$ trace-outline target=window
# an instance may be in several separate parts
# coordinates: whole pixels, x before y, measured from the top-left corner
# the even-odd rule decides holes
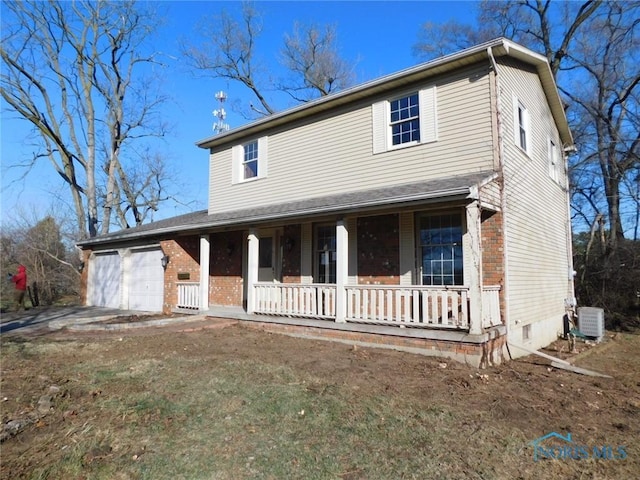
[[[245,180],[250,178],[257,177],[258,173],[258,141],[254,141],[243,145],[244,154],[243,163],[243,177]]]
[[[336,230],[335,225],[318,225],[316,228],[314,260],[315,262],[315,283],[336,283]]]
[[[373,154],[380,153],[395,149],[437,141],[436,86],[431,86],[420,90],[403,94],[390,99],[378,102],[372,105],[372,118]]]
[[[243,144],[232,147],[232,184],[259,179],[267,176],[267,149],[268,145],[266,136]]]
[[[418,218],[419,229],[418,234],[418,254],[422,285],[463,285],[463,277],[462,237],[463,231],[462,216],[459,212],[455,214],[435,215],[423,215]]]
[[[259,239],[259,253],[258,257],[259,263],[259,268],[273,268],[273,237],[265,237]]]
[[[548,146],[549,150],[548,154],[549,158],[549,174],[552,179],[557,182],[559,181],[558,160],[558,153],[557,148],[555,142],[550,138]]]
[[[394,100],[390,102],[390,123],[392,131],[392,145],[397,145],[420,141],[420,128],[419,109],[418,94],[417,92],[410,95]]]
[[[531,152],[531,143],[530,124],[529,113],[523,104],[516,99],[515,102],[516,107],[515,108],[516,144],[529,155]]]

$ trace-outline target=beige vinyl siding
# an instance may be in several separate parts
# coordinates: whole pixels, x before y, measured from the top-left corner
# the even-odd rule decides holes
[[[500,184],[496,179],[482,186],[479,190],[479,197],[481,205],[486,207],[490,209],[494,209],[499,210],[501,207],[501,195]]]
[[[488,66],[483,64],[427,84],[414,86],[413,91],[436,84],[437,91],[438,138],[435,142],[408,147],[374,155],[372,141],[372,104],[401,93],[397,90],[384,97],[378,97],[312,122],[269,134],[269,170],[266,178],[233,185],[231,175],[231,148],[211,155],[209,211],[213,213],[236,209],[282,203],[320,196],[356,191],[468,173],[492,168],[492,139]]]
[[[568,228],[567,191],[550,178],[548,167],[548,138],[553,138],[559,143],[559,137],[538,77],[534,71],[515,63],[501,59],[499,69],[501,97],[504,156],[504,175],[506,202],[505,213],[507,244],[509,315],[510,326],[517,329],[529,323],[540,323],[544,328],[533,328],[536,337],[532,339],[533,346],[542,346],[552,341],[562,324],[565,298],[572,295],[569,291]],[[530,128],[531,156],[526,155],[516,144],[515,135],[516,124],[513,113],[514,103],[517,99],[527,108],[530,118]]]

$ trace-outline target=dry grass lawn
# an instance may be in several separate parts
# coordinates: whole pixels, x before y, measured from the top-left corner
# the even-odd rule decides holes
[[[66,333],[27,337],[3,335],[0,407],[4,426],[0,474],[2,479],[353,479],[635,479],[640,471],[640,335],[618,334],[591,350],[575,364],[613,375],[613,379],[590,377],[550,368],[539,358],[527,358],[482,371],[451,362],[404,353],[293,338],[237,326],[188,332],[158,329],[129,333],[78,334]],[[574,447],[588,446],[590,458],[534,459],[533,440],[550,432],[571,433]],[[611,459],[593,459],[592,448],[612,446]],[[565,445],[551,438],[545,447]]]

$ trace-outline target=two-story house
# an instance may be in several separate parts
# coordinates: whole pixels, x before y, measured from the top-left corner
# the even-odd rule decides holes
[[[566,153],[574,148],[563,107],[546,58],[506,39],[497,39],[292,108],[197,142],[209,152],[209,209],[80,242],[85,254],[86,304],[165,312],[190,310],[247,320],[301,335],[386,346],[452,358],[475,365],[498,363],[506,356],[506,340],[537,350],[556,339],[574,296]]]

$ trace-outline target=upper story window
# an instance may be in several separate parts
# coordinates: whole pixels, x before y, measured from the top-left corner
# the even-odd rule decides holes
[[[558,150],[556,143],[550,137],[548,147],[549,174],[554,181],[559,182],[560,178],[559,166],[558,157],[559,159]]]
[[[267,176],[267,166],[268,156],[267,148],[268,146],[267,137],[260,138],[240,145],[237,145],[232,148],[232,183],[241,183],[246,181],[259,179]]]
[[[390,101],[390,123],[392,131],[392,145],[404,144],[414,142],[419,142],[420,138],[419,96],[417,92],[410,95],[394,100]]]
[[[245,180],[250,178],[257,177],[258,173],[258,141],[254,141],[243,145],[244,154],[243,157],[243,177]]]
[[[515,106],[514,110],[515,116],[514,120],[515,126],[515,139],[516,145],[529,155],[531,154],[531,145],[530,118],[529,113],[524,104],[517,99],[513,102]]]
[[[372,108],[373,150],[374,154],[414,145],[437,141],[436,86],[431,86],[418,91],[410,92],[373,104]]]

